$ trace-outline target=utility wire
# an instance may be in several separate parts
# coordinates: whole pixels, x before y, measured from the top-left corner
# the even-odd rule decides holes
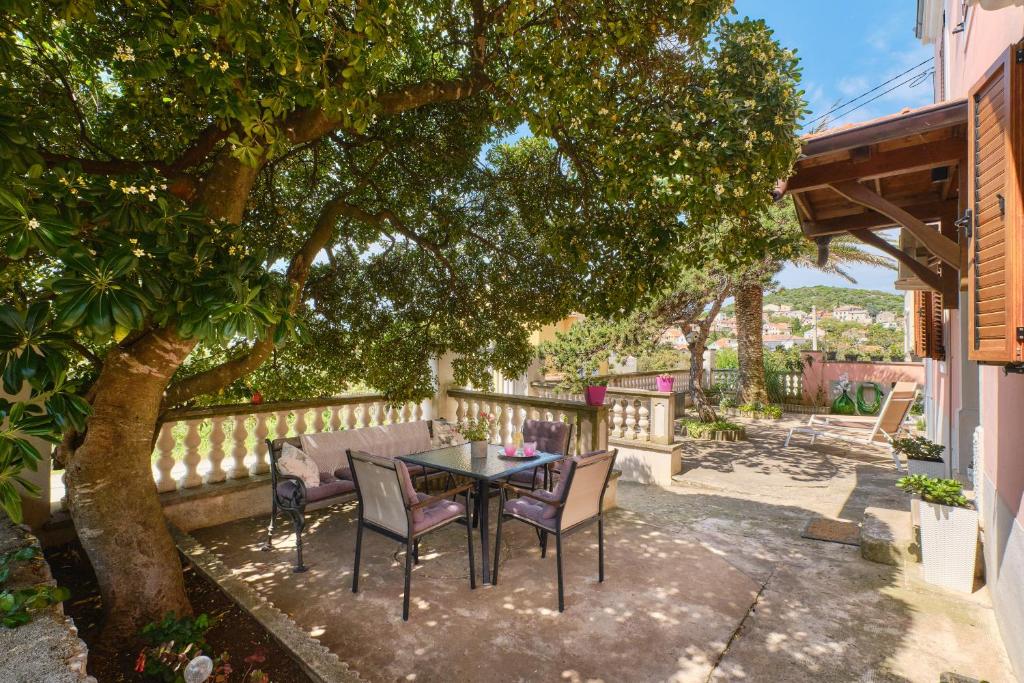
[[[848,110],[843,112],[836,117],[839,118],[844,117],[865,106],[891,92],[909,83],[910,87],[914,87],[924,80],[922,79],[934,71],[930,69],[913,76],[904,81],[900,82],[888,89]]]
[[[814,119],[804,124],[805,127],[810,125],[859,100],[875,92],[896,80],[917,69],[927,63],[933,60],[933,57],[929,57],[918,64],[912,67],[850,100],[837,105]]]

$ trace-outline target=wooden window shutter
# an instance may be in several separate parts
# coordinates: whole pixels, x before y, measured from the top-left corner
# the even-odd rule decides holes
[[[1024,298],[1020,289],[1024,286],[1024,250],[1022,246],[1021,166],[1024,141],[1024,43],[1009,48],[970,90],[968,101],[968,192],[967,203],[971,216],[968,227],[968,292],[969,338],[968,353],[971,360],[999,363],[1024,361]]]
[[[913,346],[913,353],[920,358],[930,358],[944,361],[943,312],[942,297],[941,293],[929,290],[918,290],[913,293],[914,298],[913,311],[913,329],[914,333]]]

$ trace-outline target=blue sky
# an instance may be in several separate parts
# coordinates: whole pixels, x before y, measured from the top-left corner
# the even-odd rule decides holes
[[[836,2],[832,0],[737,0],[736,8],[740,16],[764,19],[776,33],[776,37],[783,46],[795,49],[801,60],[803,76],[802,87],[812,112],[808,118],[813,119],[839,103],[853,98],[930,57],[933,49],[923,45],[913,36],[917,4],[912,0],[857,0],[853,2]],[[898,111],[903,108],[923,106],[933,101],[932,83],[930,77],[915,87],[904,86],[890,92],[845,116],[830,121],[830,125],[862,121]],[[821,284],[840,286],[852,286],[843,279],[809,270],[788,267],[777,277],[780,284],[787,287]],[[854,267],[849,269],[857,280],[857,287],[892,291],[893,272],[884,269],[869,267]],[[850,106],[856,106],[886,90],[888,86]]]

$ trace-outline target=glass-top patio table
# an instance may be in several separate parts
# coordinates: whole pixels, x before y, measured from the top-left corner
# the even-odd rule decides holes
[[[405,462],[447,472],[456,475],[471,478],[476,481],[476,496],[479,503],[477,510],[480,531],[482,559],[481,566],[483,583],[490,584],[489,549],[489,489],[492,482],[505,479],[515,473],[540,467],[564,459],[561,455],[539,452],[536,457],[530,459],[505,457],[502,446],[489,445],[486,457],[472,458],[470,444],[450,446],[398,457]]]

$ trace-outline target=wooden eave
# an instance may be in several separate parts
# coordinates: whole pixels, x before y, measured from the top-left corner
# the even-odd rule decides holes
[[[925,107],[865,122],[803,136],[801,154],[788,181],[779,184],[779,193],[793,197],[802,230],[810,240],[846,232],[880,248],[883,240],[872,232],[899,226],[937,257],[938,271],[922,272],[919,262],[910,264],[899,249],[883,249],[920,276],[926,285],[937,290],[949,288],[939,283],[950,279],[961,266],[962,255],[952,223],[957,215],[962,172],[967,156],[967,102],[962,100]]]

